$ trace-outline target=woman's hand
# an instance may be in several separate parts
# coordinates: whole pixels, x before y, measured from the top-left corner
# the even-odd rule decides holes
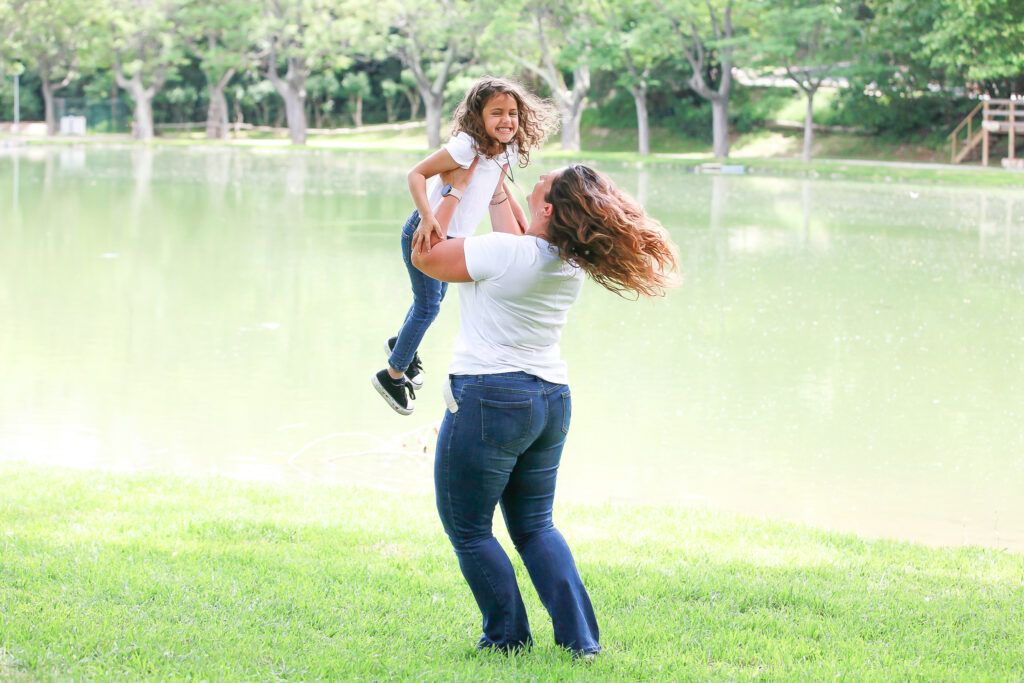
[[[441,180],[443,184],[449,184],[454,188],[463,192],[468,188],[476,167],[479,161],[479,154],[473,161],[467,169],[459,167],[453,170],[447,171],[441,173]]]

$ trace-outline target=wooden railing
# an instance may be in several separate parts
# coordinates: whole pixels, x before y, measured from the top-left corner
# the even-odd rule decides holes
[[[989,162],[991,142],[991,134],[1008,134],[1008,158],[1012,160],[1016,157],[1016,141],[1017,133],[1024,133],[1024,101],[1012,99],[989,99],[980,102],[954,130],[949,137],[951,144],[951,163],[958,163],[965,158],[980,144],[982,148],[982,164],[987,166]],[[973,122],[980,110],[981,119],[978,131],[975,134]],[[959,141],[960,134],[966,126],[967,134],[961,145]]]
[[[970,142],[973,136],[972,131],[973,119],[986,103],[980,101],[977,106],[967,115],[948,137],[951,142],[951,163],[958,163],[962,158],[958,159],[957,145],[959,134],[966,126],[967,129],[967,136],[963,144],[968,147],[972,146]]]

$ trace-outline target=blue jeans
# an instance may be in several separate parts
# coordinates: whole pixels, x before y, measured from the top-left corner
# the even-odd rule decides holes
[[[595,614],[569,548],[551,520],[557,471],[571,416],[571,400],[568,386],[545,381],[522,371],[490,375],[452,376],[452,390],[459,407],[456,413],[446,412],[438,437],[435,466],[436,499],[441,520],[458,557],[459,565],[483,615],[483,634],[478,646],[515,650],[533,643],[527,616],[511,562],[492,533],[492,517],[499,503],[511,538],[552,621],[556,643],[579,654],[600,651],[599,634]]]
[[[403,228],[401,240],[403,258],[410,278],[413,295],[413,303],[408,312],[397,336],[397,340],[388,361],[389,365],[395,370],[405,372],[410,364],[427,330],[437,316],[449,284],[426,276],[411,263],[411,246],[412,236],[421,221],[418,211],[414,211],[407,220]]]

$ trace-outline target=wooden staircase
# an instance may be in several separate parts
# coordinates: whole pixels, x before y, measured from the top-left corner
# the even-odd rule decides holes
[[[960,163],[967,159],[980,145],[982,164],[988,167],[993,135],[1008,134],[1007,153],[1008,160],[1016,160],[1016,139],[1018,133],[1024,134],[1024,101],[1012,99],[989,99],[981,102],[973,109],[948,137],[951,142],[951,163]],[[981,118],[976,127],[975,119],[980,112]],[[961,133],[966,134],[961,140]]]

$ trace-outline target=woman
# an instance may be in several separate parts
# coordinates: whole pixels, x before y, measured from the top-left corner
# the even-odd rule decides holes
[[[551,520],[556,474],[570,421],[571,403],[565,363],[560,359],[559,340],[569,309],[579,294],[585,274],[613,292],[658,295],[672,284],[677,254],[665,231],[633,200],[616,189],[611,182],[587,166],[576,164],[541,176],[528,199],[529,226],[524,237],[500,232],[437,243],[430,251],[413,253],[413,264],[431,278],[459,284],[461,322],[451,364],[449,405],[438,436],[435,467],[436,506],[483,617],[483,634],[477,647],[516,650],[532,644],[527,617],[511,563],[492,533],[493,511],[500,504],[510,535],[553,622],[555,641],[578,656],[591,656],[601,649],[596,617],[569,548]],[[470,172],[456,172],[452,185],[464,184]]]

